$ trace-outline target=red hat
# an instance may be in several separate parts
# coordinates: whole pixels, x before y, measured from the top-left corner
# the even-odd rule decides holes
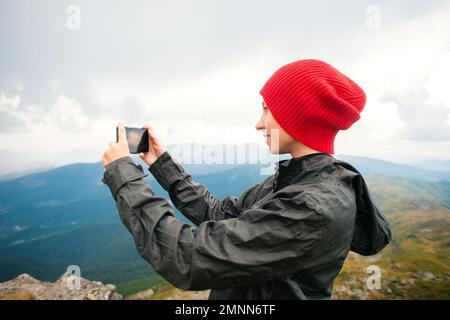
[[[308,147],[325,153],[334,154],[334,140],[338,130],[346,130],[355,122],[360,119],[360,115],[366,103],[366,96],[363,90],[353,81],[332,66],[320,60],[306,59],[290,63],[278,69],[269,79],[260,91],[267,106],[275,119],[286,132]]]

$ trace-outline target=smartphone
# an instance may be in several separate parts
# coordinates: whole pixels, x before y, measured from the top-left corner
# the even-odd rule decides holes
[[[127,127],[125,125],[126,137],[128,143],[130,154],[138,154],[143,151],[144,153],[149,151],[149,144],[148,133],[147,128],[143,128]],[[116,143],[119,139],[118,127],[116,127]]]

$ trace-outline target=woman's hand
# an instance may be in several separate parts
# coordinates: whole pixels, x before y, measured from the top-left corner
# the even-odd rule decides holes
[[[111,142],[110,141],[109,146],[106,150],[103,155],[102,160],[104,167],[111,162],[122,157],[131,156],[128,145],[126,137],[126,132],[123,124],[119,122],[118,125],[118,131],[119,137],[118,135],[119,143]]]
[[[154,133],[152,127],[147,124],[146,124],[142,127],[147,128],[147,129],[149,137],[149,151],[145,153],[140,153],[139,156],[147,165],[151,166],[166,150],[166,149],[161,143]]]

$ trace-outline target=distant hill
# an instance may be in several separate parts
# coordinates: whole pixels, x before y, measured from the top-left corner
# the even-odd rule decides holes
[[[46,171],[51,169],[55,167],[53,166],[46,166],[44,167],[36,168],[28,170],[16,172],[0,175],[0,181],[3,181],[15,179],[24,176],[29,175],[33,173],[36,173]]]
[[[348,162],[353,165],[362,173],[374,173],[389,176],[396,176],[419,180],[432,181],[441,181],[443,180],[450,181],[450,171],[440,170],[429,170],[412,166],[390,162],[382,160],[346,155],[341,155],[339,154],[334,157]]]
[[[450,160],[418,160],[413,161],[410,161],[409,165],[420,168],[436,170],[445,171],[450,171]]]
[[[54,167],[57,167],[53,161],[33,161],[29,159],[29,155],[27,153],[19,151],[18,152],[12,151],[8,151],[0,150],[0,176],[16,175],[17,174],[22,175],[23,172],[29,174],[36,170],[40,171],[42,169]]]

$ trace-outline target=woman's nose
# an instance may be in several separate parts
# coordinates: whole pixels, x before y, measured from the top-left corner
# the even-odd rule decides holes
[[[264,126],[262,122],[260,120],[255,126],[256,130],[259,130],[257,131],[264,129]]]
[[[265,118],[261,117],[255,126],[256,130],[266,129],[265,128],[263,119]]]

